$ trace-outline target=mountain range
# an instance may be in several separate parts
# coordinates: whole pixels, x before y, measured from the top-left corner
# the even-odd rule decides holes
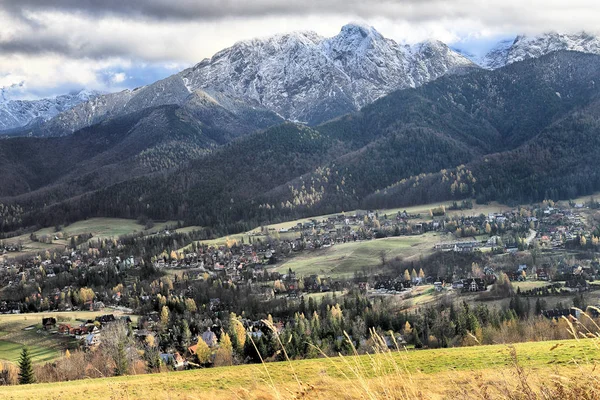
[[[71,109],[77,105],[84,102],[89,101],[103,94],[98,91],[81,90],[76,92],[51,98],[46,98],[38,100],[12,100],[5,98],[3,93],[0,99],[0,132],[23,127],[33,124],[46,122],[61,113]]]
[[[526,59],[539,57],[552,52],[562,50],[576,51],[594,54],[600,54],[600,39],[596,36],[583,32],[576,34],[561,34],[553,32],[542,35],[533,37],[520,35],[513,40],[503,41],[494,46],[483,58],[479,63],[480,66],[489,69],[496,69],[515,62],[521,61]]]
[[[354,111],[395,90],[419,86],[446,74],[465,73],[478,68],[495,69],[517,61],[540,56],[556,50],[569,50],[600,54],[600,39],[584,32],[577,34],[550,33],[535,37],[519,36],[515,39],[498,43],[482,59],[468,58],[441,42],[431,40],[411,46],[399,44],[384,37],[372,27],[363,24],[351,23],[343,27],[337,36],[324,38],[313,32],[298,32],[239,42],[190,68],[158,82],[141,88],[103,95],[99,92],[87,91],[34,101],[0,100],[0,131],[14,135],[61,136],[105,120],[160,105],[178,105],[197,112],[202,117],[216,109],[221,113],[246,116],[256,110],[260,113],[275,113],[279,118],[314,125]],[[249,132],[244,128],[234,127],[235,135]]]
[[[23,133],[38,136],[62,136],[110,118],[121,116],[150,107],[165,105],[184,106],[193,113],[201,113],[207,108],[217,108],[234,116],[246,114],[255,108],[259,113],[272,112],[284,119],[314,125],[353,111],[394,90],[418,86],[447,73],[459,73],[476,67],[471,61],[437,41],[429,41],[413,46],[401,45],[384,37],[372,27],[356,24],[348,24],[333,38],[323,38],[313,32],[298,32],[265,38],[239,42],[190,68],[148,86],[100,96],[79,104],[42,125],[27,130]]]
[[[160,105],[184,106],[193,113],[196,108],[199,115],[219,109],[221,113],[246,116],[256,110],[262,114],[272,112],[282,119],[315,125],[354,111],[395,90],[416,87],[447,74],[460,74],[480,68],[495,69],[517,61],[540,56],[556,50],[568,50],[600,54],[600,38],[583,32],[578,34],[550,33],[534,37],[518,36],[513,40],[503,41],[494,46],[482,59],[469,58],[438,41],[431,40],[411,46],[400,44],[384,37],[372,27],[363,24],[352,23],[344,26],[338,35],[326,39],[313,32],[298,32],[239,42],[190,68],[165,79],[141,88],[108,94],[84,91],[78,93],[34,101],[0,101],[0,130],[13,135],[62,136],[105,120]],[[249,133],[246,128],[234,127],[235,135]]]
[[[264,222],[366,207],[397,207],[425,202],[474,197],[480,201],[499,200],[511,202],[574,197],[600,189],[600,175],[593,166],[600,153],[599,134],[600,56],[564,50],[540,52],[508,51],[501,68],[479,68],[441,44],[429,42],[408,49],[381,37],[372,28],[348,24],[335,38],[323,39],[308,33],[285,35],[259,42],[242,42],[189,69],[154,84],[136,90],[94,97],[41,124],[28,127],[33,136],[0,140],[0,173],[3,177],[0,202],[18,204],[25,213],[9,221],[0,219],[0,228],[6,232],[24,226],[57,224],[93,216],[174,218],[226,232],[239,231]],[[342,102],[353,112],[316,118],[333,100],[306,114],[315,117],[312,125],[292,121],[268,104],[282,92],[259,90],[259,81],[251,83],[249,70],[263,71],[264,88],[279,84],[290,93],[279,106],[296,92],[295,106],[318,84],[307,79],[299,92],[279,81],[283,56],[285,76],[308,76],[308,65],[332,89],[352,92],[332,71],[354,71],[355,88],[373,94],[373,101],[360,106],[347,98]],[[439,78],[424,82],[406,78],[406,89],[386,91],[371,78],[401,71],[393,68],[375,68],[375,54],[426,60],[429,67],[415,70],[440,73]],[[333,68],[319,53],[341,51]],[[515,49],[527,42],[543,49],[539,40],[520,39],[515,41]],[[229,85],[217,88],[216,70]],[[303,106],[286,110],[310,110],[312,101],[305,101]],[[338,50],[349,47],[359,55]],[[444,60],[439,69],[433,60]],[[273,85],[266,85],[265,76],[269,76]]]

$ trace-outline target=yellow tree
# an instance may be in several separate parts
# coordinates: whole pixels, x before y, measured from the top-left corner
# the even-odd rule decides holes
[[[489,222],[486,222],[485,228],[485,232],[488,234],[492,233],[491,232],[491,224],[490,226]]]
[[[200,364],[207,364],[210,362],[211,356],[211,351],[209,347],[204,341],[205,340],[200,339],[197,344],[196,352],[196,356]]]
[[[483,277],[483,273],[481,268],[478,263],[474,262],[473,262],[471,267],[472,271],[472,277],[477,278],[481,278]]]
[[[410,274],[408,270],[409,269],[405,269],[404,274],[404,281],[410,281]]]
[[[403,331],[404,331],[404,335],[410,335],[412,332],[412,328],[409,322],[410,321],[406,321]]]
[[[214,366],[228,366],[232,365],[233,361],[233,350],[232,343],[230,337],[227,333],[222,333],[219,343],[219,347],[215,355]]]
[[[155,336],[151,334],[147,336],[146,337],[145,341],[148,347],[153,348],[154,348],[156,344],[155,337]]]
[[[234,339],[233,342],[235,343],[237,351],[242,352],[245,344],[246,338],[246,331],[242,323],[239,319],[236,314],[232,312],[230,315],[230,330],[231,334]]]
[[[79,298],[82,303],[85,303],[94,299],[95,295],[93,289],[85,287],[79,289]]]
[[[194,300],[195,299],[187,298],[185,300],[185,309],[190,312],[196,312],[197,310],[197,306]]]
[[[160,319],[162,324],[166,326],[168,324],[169,320],[169,310],[167,306],[163,306],[161,310]]]

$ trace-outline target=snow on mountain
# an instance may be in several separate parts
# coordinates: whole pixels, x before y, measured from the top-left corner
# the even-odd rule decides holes
[[[554,51],[565,50],[576,51],[595,54],[600,54],[600,38],[583,32],[578,34],[562,34],[554,32],[532,37],[524,36],[518,36],[512,41],[505,41],[501,42],[486,54],[481,64],[483,68],[494,69],[516,62],[531,58],[539,57]]]
[[[252,108],[271,111],[286,119],[316,124],[355,110],[394,90],[418,86],[445,74],[459,72],[466,68],[476,68],[475,64],[440,42],[430,41],[414,46],[402,45],[384,37],[372,27],[359,24],[348,24],[333,38],[324,38],[313,32],[299,32],[277,35],[264,39],[254,39],[239,42],[190,68],[170,77],[139,89],[101,96],[81,104],[49,121],[43,134],[65,134],[111,117],[128,113],[152,106],[171,104],[192,106],[199,103],[189,98],[203,98],[202,104],[206,105],[206,99],[234,114],[241,114]]]
[[[357,109],[394,90],[419,86],[444,74],[454,72],[466,67],[476,67],[471,61],[451,50],[444,43],[431,41],[414,46],[402,45],[384,37],[372,27],[359,24],[348,24],[343,27],[338,35],[331,38],[323,38],[313,32],[302,32],[276,36],[263,40],[255,40],[240,42],[201,62],[186,74],[189,88],[212,91],[229,92],[235,96],[253,101],[291,120],[315,124]]]
[[[14,100],[6,99],[3,95],[0,99],[0,131],[18,128],[25,126],[36,120],[46,121],[54,117],[60,113],[70,109],[81,103],[91,100],[101,95],[103,93],[95,91],[82,90],[78,92],[58,96],[54,98],[48,98],[37,100]]]

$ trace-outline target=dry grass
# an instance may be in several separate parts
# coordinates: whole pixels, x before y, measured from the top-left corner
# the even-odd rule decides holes
[[[334,399],[402,400],[407,399],[494,399],[505,400],[600,399],[600,383],[596,362],[600,356],[598,328],[594,321],[583,317],[582,321],[567,321],[568,329],[576,339],[550,342],[523,343],[512,346],[501,345],[416,351],[407,351],[399,347],[394,351],[388,350],[380,336],[373,332],[371,341],[375,354],[345,356],[312,360],[292,361],[287,358],[283,344],[279,343],[285,362],[217,368],[173,373],[146,375],[46,384],[7,387],[0,390],[0,397],[8,399],[67,399],[84,397],[89,400],[102,399],[228,399],[287,400],[304,398],[329,400]]]

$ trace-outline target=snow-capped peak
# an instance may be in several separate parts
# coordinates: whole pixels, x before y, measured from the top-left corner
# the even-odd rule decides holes
[[[570,34],[550,32],[537,36],[518,35],[514,40],[506,40],[499,43],[492,50],[486,54],[481,64],[484,68],[493,69],[516,62],[531,58],[536,58],[555,51],[565,50],[576,51],[595,54],[600,54],[600,38],[585,32]]]
[[[101,96],[56,117],[50,123],[52,131],[71,132],[104,119],[137,111],[145,107],[170,104],[187,104],[190,96],[207,96],[235,114],[240,104],[268,110],[290,120],[316,124],[355,110],[395,90],[418,86],[444,75],[466,67],[476,67],[471,61],[438,42],[427,42],[420,46],[411,47],[384,37],[372,27],[361,23],[351,23],[342,27],[337,35],[326,39],[311,31],[286,33],[265,38],[240,41],[202,61],[193,67],[137,91]]]
[[[363,39],[369,36],[373,37],[384,38],[374,27],[364,23],[358,22],[352,22],[347,24],[342,27],[339,35],[346,36],[361,36]]]
[[[83,89],[51,98],[45,98],[37,100],[12,100],[5,97],[2,90],[2,100],[0,100],[0,131],[18,128],[25,126],[36,120],[46,121],[65,111],[70,109],[81,103],[88,101],[102,95],[102,92]]]
[[[363,23],[350,23],[343,26],[337,35],[330,38],[323,38],[313,32],[298,32],[239,42],[198,64],[184,76],[187,88],[229,93],[234,96],[254,102],[289,119],[314,124],[357,109],[394,90],[410,87],[415,87],[461,67],[474,66],[470,61],[437,42],[426,43],[421,48],[402,45],[384,37],[374,28]]]

